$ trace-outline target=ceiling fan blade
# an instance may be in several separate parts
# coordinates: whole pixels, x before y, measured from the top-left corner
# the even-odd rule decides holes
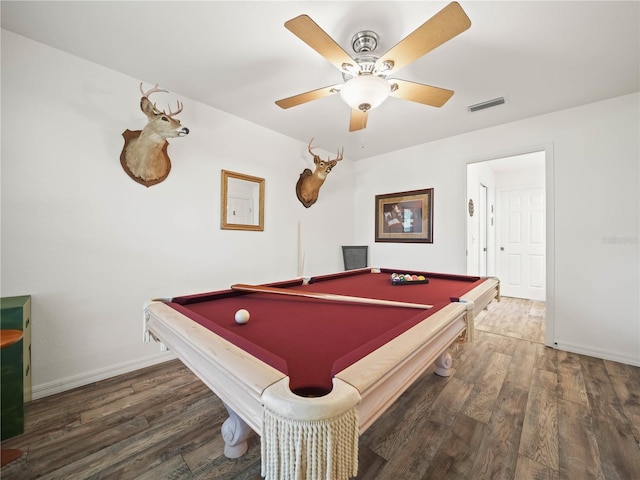
[[[362,111],[358,109],[352,109],[351,112],[349,130],[350,132],[365,129],[367,124],[368,114],[366,111]]]
[[[336,84],[300,94],[276,101],[275,103],[282,108],[285,109],[332,95],[338,92],[338,88],[341,87],[341,84]]]
[[[358,68],[356,62],[321,28],[307,15],[300,15],[284,23],[285,27],[293,33],[336,67],[340,70],[345,70],[345,64],[354,68]]]
[[[389,82],[392,86],[391,96],[435,107],[442,107],[453,95],[455,91],[427,85],[398,79],[390,79]],[[393,91],[393,84],[397,84],[397,88]]]
[[[457,2],[452,2],[402,40],[376,61],[375,69],[385,74],[396,71],[405,66],[468,29],[471,23],[465,12]],[[385,62],[394,62],[392,67],[385,66]]]

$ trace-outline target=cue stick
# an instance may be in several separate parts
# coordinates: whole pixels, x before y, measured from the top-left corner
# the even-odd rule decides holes
[[[344,302],[361,303],[375,305],[402,307],[421,309],[428,309],[433,307],[433,305],[412,303],[378,299],[342,295],[326,293],[300,291],[291,289],[275,287],[247,285],[245,284],[236,284],[231,286],[232,290],[286,295],[293,296],[298,296],[323,300]]]

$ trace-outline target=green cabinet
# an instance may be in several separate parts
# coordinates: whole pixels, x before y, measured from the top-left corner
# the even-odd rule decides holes
[[[0,329],[22,330],[23,336],[19,342],[0,350],[0,413],[1,439],[5,440],[24,432],[24,402],[31,400],[31,296],[18,296],[16,297],[6,297],[0,299]]]

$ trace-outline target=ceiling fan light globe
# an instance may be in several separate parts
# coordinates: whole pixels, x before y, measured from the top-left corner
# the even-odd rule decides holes
[[[348,80],[343,86],[340,93],[343,100],[353,109],[364,110],[364,111],[375,108],[381,104],[389,95],[391,90],[389,83],[384,78],[373,75],[361,75]],[[365,105],[369,106],[366,109],[361,107]]]

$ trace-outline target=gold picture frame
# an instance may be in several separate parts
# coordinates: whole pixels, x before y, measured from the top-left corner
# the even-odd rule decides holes
[[[221,181],[221,229],[255,231],[264,231],[264,213],[265,179],[240,173],[222,170]]]

